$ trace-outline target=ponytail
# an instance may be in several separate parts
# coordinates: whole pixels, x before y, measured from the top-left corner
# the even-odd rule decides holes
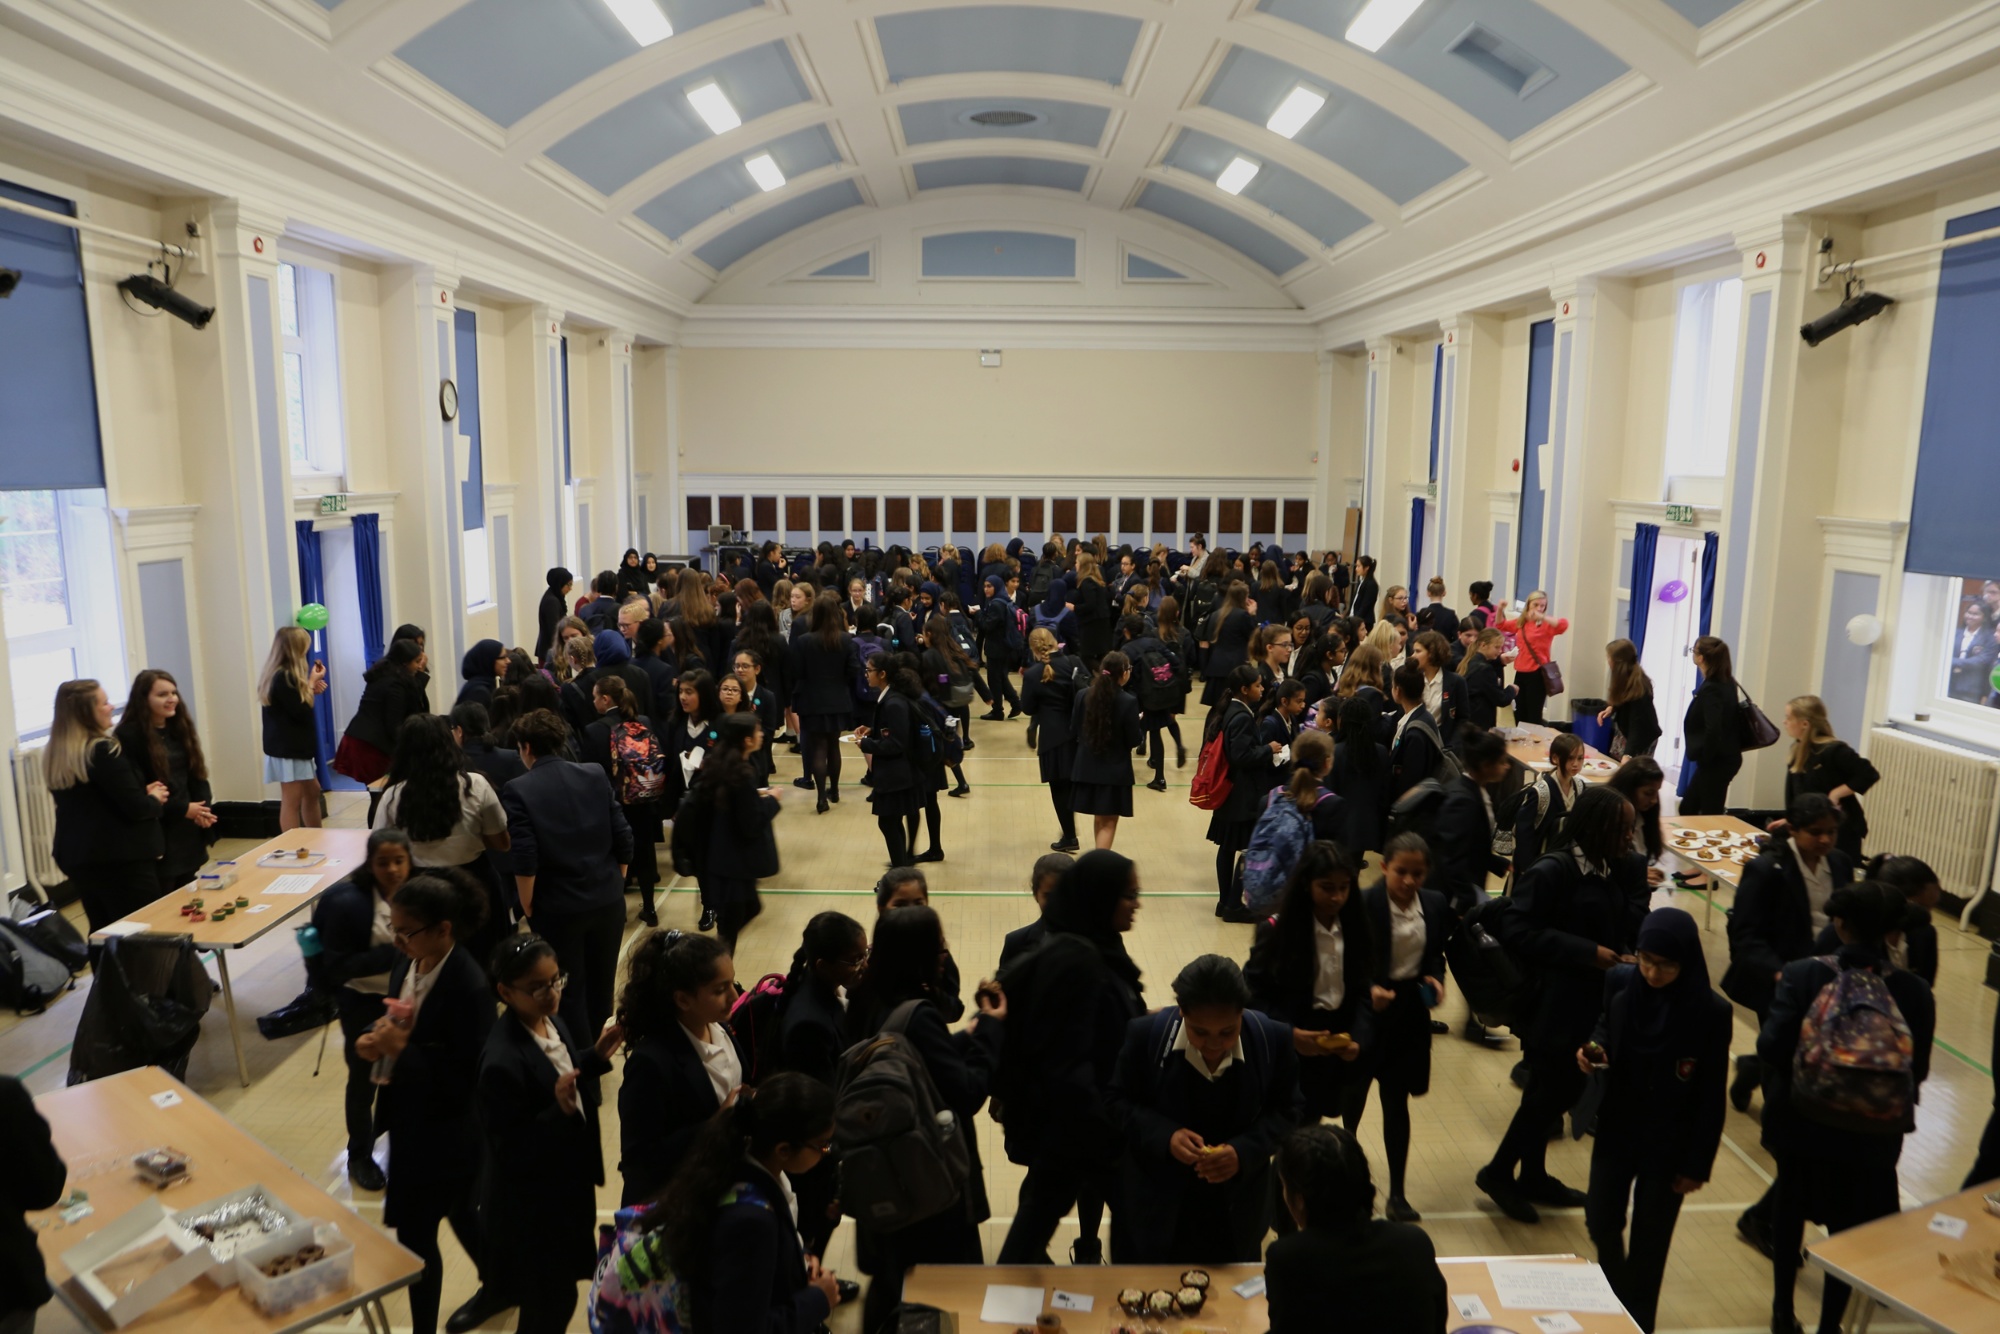
[[[838,911],[825,911],[815,915],[806,925],[801,942],[792,959],[785,985],[787,997],[803,982],[811,966],[815,963],[837,958],[857,941],[866,942],[866,931],[858,921]]]
[[[1098,674],[1093,678],[1085,698],[1083,729],[1086,745],[1093,751],[1102,752],[1111,749],[1118,744],[1115,732],[1119,696],[1123,694],[1121,679],[1132,668],[1126,654],[1114,651],[1105,654],[1101,660]]]

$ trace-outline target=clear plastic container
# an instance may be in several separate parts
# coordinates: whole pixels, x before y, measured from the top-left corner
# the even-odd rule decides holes
[[[354,1244],[332,1223],[310,1220],[236,1254],[237,1281],[245,1297],[267,1315],[283,1315],[301,1306],[344,1291],[353,1285]],[[274,1277],[263,1273],[263,1264],[294,1254],[309,1243],[321,1246],[326,1253],[321,1260]]]

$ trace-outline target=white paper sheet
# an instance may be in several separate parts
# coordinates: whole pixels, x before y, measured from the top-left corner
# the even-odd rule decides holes
[[[323,877],[316,874],[289,874],[277,876],[261,891],[266,894],[287,895],[302,895],[311,892],[319,883]]]
[[[1094,1306],[1094,1296],[1057,1290],[1052,1295],[1050,1306],[1053,1311],[1073,1311],[1081,1313],[1090,1313]]]
[[[987,1286],[980,1318],[984,1323],[1031,1327],[1043,1311],[1044,1291],[1038,1287],[991,1284]]]
[[[1542,1334],[1579,1334],[1584,1327],[1572,1316],[1565,1312],[1533,1317],[1533,1321]]]
[[[1928,1223],[1929,1231],[1954,1240],[1963,1239],[1968,1229],[1968,1221],[1962,1218],[1942,1213],[1935,1213]]]
[[[1234,1286],[1232,1290],[1238,1297],[1247,1300],[1264,1295],[1266,1291],[1266,1277],[1261,1273]]]
[[[1599,1265],[1586,1263],[1555,1263],[1493,1260],[1487,1263],[1500,1307],[1516,1310],[1578,1312],[1604,1314],[1625,1313]]]
[[[1491,1313],[1479,1294],[1453,1294],[1451,1301],[1458,1317],[1467,1320],[1491,1320]]]
[[[114,921],[92,934],[101,937],[124,937],[144,933],[148,928],[142,923],[131,921]]]

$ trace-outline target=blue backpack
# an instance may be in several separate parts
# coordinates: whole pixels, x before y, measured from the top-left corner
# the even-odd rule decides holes
[[[1313,837],[1312,821],[1280,787],[1268,794],[1263,812],[1258,817],[1241,864],[1245,906],[1256,914],[1275,912],[1290,876]],[[1322,789],[1315,803],[1333,795]]]

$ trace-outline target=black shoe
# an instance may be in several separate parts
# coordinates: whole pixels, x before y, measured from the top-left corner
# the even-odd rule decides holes
[[[1488,1031],[1479,1021],[1476,1017],[1468,1016],[1464,1025],[1463,1034],[1466,1039],[1473,1042],[1483,1044],[1488,1036]]]
[[[1421,1215],[1401,1195],[1390,1195],[1385,1204],[1385,1216],[1389,1221],[1411,1223],[1421,1221]]]
[[[1052,851],[1061,852],[1076,852],[1080,846],[1079,842],[1073,838],[1060,838],[1049,845]]]
[[[846,1279],[836,1279],[836,1286],[837,1298],[839,1304],[845,1305],[858,1300],[861,1294],[861,1287],[858,1282]]]
[[[715,913],[712,909],[704,908],[701,914],[698,925],[698,931],[706,932],[714,929],[717,924],[717,918]]]
[[[912,863],[937,863],[945,860],[945,855],[940,848],[934,847],[912,858]]]
[[[1072,1265],[1100,1265],[1104,1262],[1102,1241],[1096,1237],[1079,1237],[1072,1245],[1069,1258]]]
[[[1025,735],[1025,741],[1028,748],[1032,749],[1036,747],[1038,733],[1036,727],[1031,723]]]
[[[1539,1223],[1540,1216],[1534,1205],[1519,1192],[1514,1184],[1489,1165],[1479,1170],[1475,1177],[1475,1186],[1492,1200],[1504,1215],[1517,1222],[1528,1224]]]
[[[1232,905],[1218,907],[1216,915],[1228,923],[1237,924],[1254,924],[1264,919],[1240,903]]]
[[[1012,721],[1024,716],[1024,711],[1017,706],[1005,715],[1005,721]]]
[[[977,720],[984,721],[999,722],[1007,720],[1007,716],[1000,712],[995,711],[981,714],[976,716]]]
[[[1430,1027],[1433,1034],[1441,1035],[1449,1032],[1449,1025],[1444,1021],[1435,1019],[1430,1021]]]
[[[818,797],[816,803],[816,814],[824,814],[829,808],[829,801],[827,795],[822,791]]]
[[[976,744],[969,738],[962,742],[962,749],[968,753],[976,748]]]
[[[794,779],[792,785],[799,788],[809,790],[813,789],[815,785],[815,780],[809,775],[803,775]]]
[[[864,777],[860,780],[860,785],[871,788],[874,786],[872,773],[864,774]]]
[[[1177,753],[1176,764],[1176,768],[1184,768],[1186,763],[1187,753],[1185,746],[1181,741],[1177,740],[1175,744]]]
[[[1146,785],[1149,790],[1159,792],[1167,792],[1168,786],[1162,775]]]
[[[1139,758],[1145,758],[1147,754],[1147,748],[1144,744],[1135,749],[1134,755]]]
[[[350,1152],[348,1167],[349,1182],[356,1189],[371,1192],[380,1192],[385,1189],[386,1181],[383,1171],[370,1155]]]
[[[962,783],[949,791],[947,795],[951,797],[958,798],[969,796],[971,791],[969,784]]]
[[[657,928],[659,924],[655,906],[644,906],[638,914],[638,920],[644,925],[650,928]]]
[[[1744,1212],[1737,1220],[1736,1227],[1740,1237],[1767,1258],[1776,1258],[1767,1219],[1753,1208]]]
[[[1510,1081],[1518,1088],[1525,1090],[1528,1084],[1529,1068],[1524,1058],[1516,1062],[1509,1072]]]
[[[833,786],[829,786],[826,791],[826,800],[832,804],[838,804],[840,800],[840,793],[837,785]]]
[[[1771,1327],[1772,1334],[1804,1334],[1803,1326],[1795,1317],[1790,1318],[1774,1318]]]
[[[1569,1186],[1552,1176],[1545,1176],[1537,1180],[1522,1180],[1517,1187],[1519,1194],[1534,1204],[1558,1208],[1582,1208],[1587,1200],[1586,1192]]]
[[[489,1295],[483,1285],[462,1305],[446,1319],[445,1328],[448,1334],[465,1334],[513,1307],[499,1298]]]
[[[1757,1071],[1747,1065],[1739,1064],[1729,1090],[1729,1101],[1739,1113],[1748,1113],[1751,1098],[1758,1086]]]

